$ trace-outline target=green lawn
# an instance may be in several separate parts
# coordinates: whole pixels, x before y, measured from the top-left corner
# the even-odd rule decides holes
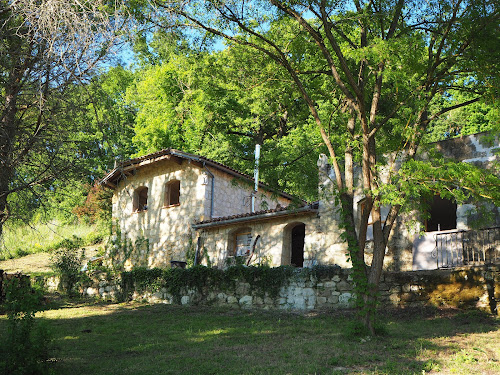
[[[54,339],[53,364],[56,374],[331,374],[354,373],[379,374],[420,374],[425,373],[500,374],[500,320],[477,312],[466,312],[430,310],[394,311],[383,316],[386,334],[375,338],[355,336],[352,332],[352,317],[347,314],[300,314],[277,312],[226,310],[204,307],[184,307],[164,305],[135,304],[81,305],[44,311],[36,316],[48,321]],[[4,332],[6,317],[0,316],[0,335]]]

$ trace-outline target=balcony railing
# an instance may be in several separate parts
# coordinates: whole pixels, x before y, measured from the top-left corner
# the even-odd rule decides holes
[[[437,268],[447,268],[471,265],[477,266],[478,265],[500,263],[500,227],[495,227],[477,230],[462,230],[435,234],[436,242],[436,246],[431,256],[436,259],[437,264]]]

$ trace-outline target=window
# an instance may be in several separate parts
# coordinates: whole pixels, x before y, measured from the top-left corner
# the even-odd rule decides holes
[[[247,232],[243,233],[236,233],[235,238],[235,247],[234,252],[235,256],[246,256],[250,254],[251,253],[251,249],[252,237],[251,232]]]
[[[426,232],[448,230],[457,229],[457,217],[456,213],[457,209],[457,204],[450,200],[443,198],[436,194],[429,203],[429,208],[428,212],[429,216],[425,223]]]
[[[180,181],[178,180],[172,180],[167,183],[165,187],[165,193],[164,206],[168,207],[169,206],[179,205],[180,203]]]
[[[148,198],[148,188],[146,187],[139,187],[139,188],[135,190],[134,196],[133,209],[134,212],[139,212],[147,210]]]
[[[247,256],[251,253],[252,239],[252,229],[249,227],[239,227],[241,228],[236,228],[228,233],[227,246],[228,256],[233,257]]]

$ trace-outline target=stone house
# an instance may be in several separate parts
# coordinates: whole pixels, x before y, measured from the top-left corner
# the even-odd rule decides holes
[[[325,194],[320,194],[320,201],[309,204],[282,192],[275,191],[260,183],[258,192],[254,193],[252,178],[217,162],[173,149],[167,149],[122,163],[103,178],[102,183],[113,189],[113,218],[120,231],[132,240],[143,237],[149,239],[149,250],[138,255],[143,265],[165,267],[172,261],[185,261],[189,250],[214,266],[223,267],[240,255],[249,264],[264,262],[272,266],[289,265],[308,267],[318,264],[337,264],[343,267],[350,267],[346,257],[347,247],[341,236],[338,213],[332,200]],[[436,197],[431,205],[430,218],[419,223],[417,213],[400,217],[393,230],[386,253],[386,267],[398,270],[429,269],[459,265],[465,262],[464,242],[472,226],[471,210],[475,207],[473,202],[459,206]],[[493,151],[498,147],[498,138],[488,145],[481,141],[482,134],[435,143],[436,149],[446,156],[465,162],[489,164],[498,160]],[[333,176],[323,156],[318,162],[321,192],[327,191]],[[492,232],[485,232],[489,242],[488,249],[493,248],[500,257],[500,228],[492,228]],[[500,208],[492,205],[493,220],[491,227],[500,227]],[[356,201],[356,217],[361,210],[363,202],[360,194]],[[404,223],[416,218],[417,226],[410,228]],[[439,253],[437,243],[447,236]],[[252,195],[255,200],[255,210],[251,210]],[[128,261],[127,267],[133,266],[135,261]],[[370,244],[368,240],[367,251],[369,257]],[[451,257],[452,262],[442,261]]]
[[[208,219],[249,213],[251,209],[251,199],[254,194],[256,211],[260,211],[289,206],[294,199],[291,195],[273,190],[261,183],[257,193],[253,193],[252,178],[220,163],[198,156],[172,149],[167,149],[126,161],[118,165],[102,179],[100,183],[114,190],[112,201],[112,212],[114,224],[123,237],[135,242],[139,239],[147,239],[149,243],[148,249],[137,255],[141,258],[141,264],[151,267],[164,267],[170,265],[170,261],[185,261],[187,252],[194,246],[196,235],[192,228],[192,224]],[[129,269],[134,263],[132,258],[126,265]],[[241,235],[237,240],[241,243],[245,237]]]

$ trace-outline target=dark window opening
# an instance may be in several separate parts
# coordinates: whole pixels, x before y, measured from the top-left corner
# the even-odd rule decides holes
[[[136,190],[134,198],[134,212],[138,212],[147,210],[148,204],[148,188],[146,187],[141,187]]]
[[[165,206],[169,206],[178,205],[180,204],[180,181],[178,180],[175,180],[171,181],[166,184],[165,197]]]
[[[457,217],[456,213],[457,209],[457,204],[450,200],[442,198],[436,194],[433,198],[429,211],[430,216],[426,222],[426,232],[438,231],[443,230],[451,230],[457,228]]]
[[[303,267],[304,259],[304,250],[305,228],[305,224],[298,224],[292,229],[291,236],[291,265],[298,267]]]

